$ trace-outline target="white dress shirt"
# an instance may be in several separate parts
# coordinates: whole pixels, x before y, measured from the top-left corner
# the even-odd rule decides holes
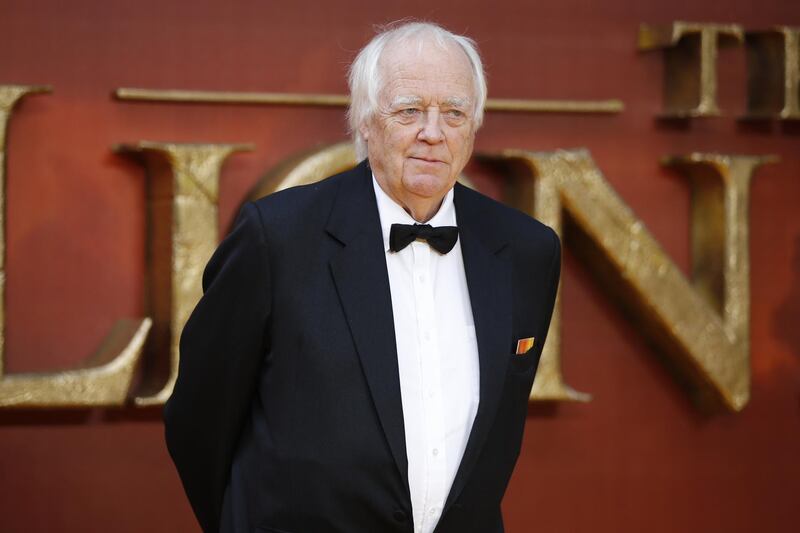
[[[478,350],[460,243],[460,239],[449,253],[442,255],[431,248],[425,241],[417,240],[399,252],[391,252],[389,248],[390,227],[393,223],[414,224],[413,218],[383,191],[373,176],[373,181],[382,228],[393,310],[408,464],[408,473],[415,533],[431,533],[437,524],[463,455],[479,404],[479,373]],[[433,226],[457,226],[452,188],[445,197],[437,213],[428,223]]]

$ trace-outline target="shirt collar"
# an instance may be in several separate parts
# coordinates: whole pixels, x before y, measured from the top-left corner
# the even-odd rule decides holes
[[[380,218],[385,251],[390,251],[390,232],[392,224],[413,224],[418,223],[404,209],[385,193],[378,183],[373,173],[372,178]],[[453,200],[454,192],[452,187],[446,194],[437,212],[426,224],[436,227],[441,226],[456,226],[456,214]]]

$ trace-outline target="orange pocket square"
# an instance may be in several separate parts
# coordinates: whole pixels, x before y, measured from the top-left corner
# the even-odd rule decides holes
[[[534,336],[529,338],[519,339],[517,343],[516,351],[516,355],[524,355],[534,347],[535,341]]]

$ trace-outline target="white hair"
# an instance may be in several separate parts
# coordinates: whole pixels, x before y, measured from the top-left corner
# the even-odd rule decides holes
[[[366,142],[360,132],[360,128],[378,109],[378,99],[385,82],[380,69],[380,61],[383,53],[390,44],[416,39],[421,42],[425,38],[432,39],[439,48],[445,48],[449,45],[457,45],[466,55],[471,65],[476,99],[473,118],[476,130],[482,124],[487,88],[483,67],[476,44],[471,38],[454,34],[438,25],[426,22],[408,22],[382,29],[358,54],[350,67],[348,79],[351,102],[347,115],[349,127],[355,143],[356,155],[359,161],[367,157]]]

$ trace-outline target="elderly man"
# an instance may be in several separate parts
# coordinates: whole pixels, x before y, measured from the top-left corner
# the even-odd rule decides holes
[[[199,521],[205,531],[311,533],[397,532],[482,533],[503,531],[500,503],[519,453],[529,394],[549,324],[560,273],[560,246],[555,232],[522,214],[455,183],[470,156],[475,134],[481,122],[486,90],[481,63],[473,42],[429,23],[409,23],[377,35],[360,53],[352,65],[350,123],[362,162],[352,170],[309,186],[286,190],[245,206],[235,227],[210,260],[204,276],[204,294],[182,333],[180,375],[165,413],[168,446]]]

